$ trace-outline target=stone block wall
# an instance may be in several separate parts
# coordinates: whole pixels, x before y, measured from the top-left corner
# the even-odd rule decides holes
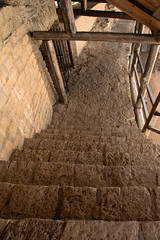
[[[14,148],[19,148],[23,145],[24,138],[32,137],[34,133],[39,132],[50,123],[52,115],[52,107],[58,98],[51,79],[39,50],[40,42],[33,40],[29,33],[30,31],[37,30],[48,30],[57,19],[55,8],[54,1],[50,0],[1,0],[0,17],[0,159],[7,161]]]

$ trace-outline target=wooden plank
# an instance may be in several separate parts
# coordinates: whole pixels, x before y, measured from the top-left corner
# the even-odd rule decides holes
[[[127,0],[109,0],[107,1],[114,5],[121,10],[135,19],[148,27],[155,32],[156,32],[160,31],[160,22],[153,17],[142,10]]]
[[[136,20],[134,19],[128,15],[122,12],[107,11],[95,10],[89,10],[83,11],[79,9],[74,9],[74,15],[75,17],[80,16],[96,17],[107,18],[114,18],[121,19]],[[61,15],[62,13],[61,9],[57,9],[57,13]]]
[[[75,34],[77,30],[76,31],[75,21],[74,17],[72,4],[71,0],[60,0],[59,4],[61,9],[62,9],[62,13],[65,27],[66,32],[69,33]]]
[[[144,126],[142,130],[142,132],[145,132],[147,129],[149,125],[152,118],[153,117],[157,107],[159,105],[160,99],[160,93],[159,93],[153,106],[148,117]]]
[[[84,11],[88,10],[87,9],[87,0],[81,0],[81,9]]]
[[[59,67],[55,51],[52,41],[45,41],[44,43],[46,50],[48,58],[50,64],[51,70],[54,80],[58,95],[61,102],[65,103],[67,102],[67,98],[64,86],[63,81]]]
[[[84,41],[101,41],[114,42],[133,43],[142,43],[155,44],[159,44],[159,42],[157,42],[153,35],[145,34],[124,33],[118,33],[98,32],[77,32],[76,34],[72,34],[63,32],[41,31],[36,31],[32,33],[33,37],[37,40],[65,40]]]

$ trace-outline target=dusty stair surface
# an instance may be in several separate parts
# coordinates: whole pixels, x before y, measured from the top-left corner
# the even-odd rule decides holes
[[[0,161],[1,176],[0,181],[1,181],[0,188],[1,239],[26,239],[26,236],[32,239],[38,239],[40,235],[45,237],[39,239],[49,239],[49,235],[54,239],[124,239],[124,235],[130,239],[151,239],[153,232],[159,237],[160,225],[160,207],[159,203],[160,193],[160,176],[159,149],[149,141],[145,137],[136,127],[130,126],[125,133],[115,135],[103,128],[98,128],[92,129],[81,126],[74,127],[61,125],[56,126],[50,125],[48,129],[38,134],[32,139],[26,139],[22,150],[15,150],[11,157],[10,162]]]
[[[160,150],[140,132],[136,126],[129,94],[129,85],[127,76],[127,65],[130,45],[105,43],[90,43],[80,58],[80,62],[70,75],[70,92],[68,105],[55,105],[52,125],[38,133],[31,139],[26,139],[22,150],[14,150],[9,162],[0,161],[0,240],[24,240],[28,239],[37,240],[52,240],[56,239],[65,240],[69,239],[80,240],[150,240],[160,239]],[[123,25],[121,21],[116,21],[113,27],[113,31],[118,31]],[[128,30],[128,25],[124,25],[124,32]]]

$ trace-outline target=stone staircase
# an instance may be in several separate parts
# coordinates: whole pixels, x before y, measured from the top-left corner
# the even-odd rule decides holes
[[[50,125],[47,130],[43,130],[32,139],[26,139],[22,150],[15,150],[13,153],[9,162],[1,161],[0,164],[1,173],[0,180],[0,212],[1,216],[0,225],[0,239],[4,240],[35,239],[49,240],[52,239],[118,239],[138,239],[143,240],[160,239],[160,165],[159,148],[153,145],[151,141],[147,140],[140,130],[130,124],[123,128],[119,126],[113,126],[109,128],[93,128],[81,126],[54,125]]]

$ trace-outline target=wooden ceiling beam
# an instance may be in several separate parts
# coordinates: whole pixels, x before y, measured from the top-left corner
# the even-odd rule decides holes
[[[118,33],[98,32],[78,32],[74,34],[62,32],[42,31],[36,31],[32,33],[32,36],[37,40],[62,40],[84,41],[99,41],[114,42],[133,43],[142,43],[155,44],[159,44],[159,42],[155,39],[153,35],[145,34],[124,33]]]
[[[98,4],[99,3],[107,3],[107,1],[103,0],[87,0],[87,2],[93,3],[91,2],[96,3]],[[76,0],[73,2],[80,2],[80,3],[84,0]],[[56,0],[58,2],[61,0]]]
[[[159,32],[160,30],[160,22],[150,15],[145,12],[141,9],[134,5],[134,4],[127,0],[106,0],[127,14],[135,19],[148,27],[153,31],[155,32]]]
[[[156,9],[153,13],[152,16],[159,20],[160,20],[160,6],[157,8]]]
[[[74,15],[75,17],[80,16],[96,17],[109,18],[125,19],[130,20],[136,20],[134,19],[128,15],[122,12],[108,11],[93,10],[89,10],[83,11],[79,9],[74,9]],[[62,15],[62,13],[61,9],[57,9],[57,13],[61,15]]]

